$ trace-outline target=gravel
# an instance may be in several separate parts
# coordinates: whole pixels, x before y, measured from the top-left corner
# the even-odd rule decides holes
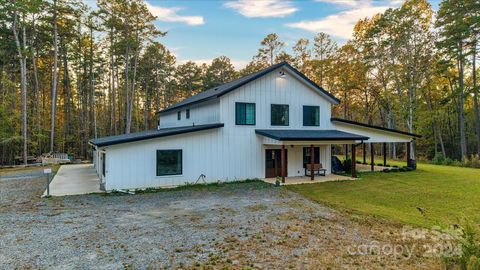
[[[382,239],[391,225],[373,225],[369,222],[354,220],[344,214],[308,200],[294,193],[260,182],[238,183],[204,187],[191,187],[173,190],[132,195],[85,195],[40,199],[45,179],[41,177],[21,180],[0,180],[0,268],[99,269],[194,268],[198,267],[229,268],[310,268],[315,265],[350,266],[357,268],[364,263],[370,263],[377,258],[358,258],[346,256],[345,245]],[[412,268],[432,267],[432,262],[420,260]],[[390,259],[391,264],[409,268],[411,261],[400,262]]]

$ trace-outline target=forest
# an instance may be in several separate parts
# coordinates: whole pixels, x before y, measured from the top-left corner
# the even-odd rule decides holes
[[[258,51],[245,68],[236,71],[228,56],[219,56],[207,64],[197,64],[192,61],[179,63],[170,49],[161,43],[162,37],[170,33],[154,26],[155,18],[142,0],[98,0],[96,10],[77,0],[0,0],[0,164],[26,163],[28,157],[50,152],[68,153],[79,159],[88,159],[91,154],[88,139],[153,129],[157,126],[156,112],[192,95],[281,61],[287,61],[325,89],[341,99],[342,103],[334,108],[334,116],[376,125],[403,130],[423,135],[415,143],[415,157],[426,160],[447,158],[464,164],[480,158],[480,116],[477,75],[477,66],[480,31],[480,0],[443,0],[436,12],[427,0],[407,0],[401,6],[356,22],[352,39],[339,44],[326,33],[317,33],[313,39],[303,38],[289,45],[277,33],[271,33],[258,43]],[[388,151],[389,157],[397,157],[399,145],[389,144]]]

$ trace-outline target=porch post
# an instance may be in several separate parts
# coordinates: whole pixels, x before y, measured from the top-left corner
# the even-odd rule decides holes
[[[314,148],[312,144],[310,147],[310,157],[311,173],[311,179],[313,182],[314,178]]]
[[[363,143],[363,164],[367,164],[366,161],[366,145],[367,144]]]
[[[406,144],[407,155],[406,153],[407,166],[410,166],[411,150],[411,144],[412,143],[408,142]]]
[[[374,171],[374,150],[373,143],[370,143],[371,155],[371,171]]]
[[[356,145],[354,144],[352,144],[352,151],[351,168],[351,172],[352,178],[356,178],[357,177],[356,172]]]
[[[285,155],[285,145],[282,144],[281,153],[281,167],[282,183],[285,183],[286,162],[284,161],[286,160]]]
[[[387,159],[386,147],[386,143],[384,141],[383,146],[383,166],[385,167],[387,163],[386,159]]]

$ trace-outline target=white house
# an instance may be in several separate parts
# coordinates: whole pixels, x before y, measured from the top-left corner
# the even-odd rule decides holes
[[[349,144],[354,148],[362,143],[411,142],[417,135],[395,130],[383,128],[331,117],[331,107],[341,102],[287,63],[283,62],[236,80],[200,93],[171,106],[159,112],[159,126],[156,130],[106,137],[90,140],[90,144],[94,147],[94,163],[105,190],[171,186],[195,182],[200,178],[206,182],[229,181],[257,178],[279,177],[305,176],[305,167],[317,168],[321,165],[327,175],[331,173],[331,148],[333,144]]]

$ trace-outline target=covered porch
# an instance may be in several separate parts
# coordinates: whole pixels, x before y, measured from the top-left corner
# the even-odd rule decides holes
[[[277,177],[281,178],[282,183],[286,183],[288,177],[288,182],[297,184],[307,182],[312,182],[318,179],[318,182],[338,180],[350,180],[356,178],[356,169],[352,170],[351,178],[332,174],[331,167],[331,144],[349,144],[353,149],[365,140],[368,140],[368,137],[356,134],[335,130],[309,130],[273,129],[271,130],[255,130],[256,134],[262,136],[265,156],[265,177],[266,181],[276,181]],[[354,161],[351,168],[355,168]]]

